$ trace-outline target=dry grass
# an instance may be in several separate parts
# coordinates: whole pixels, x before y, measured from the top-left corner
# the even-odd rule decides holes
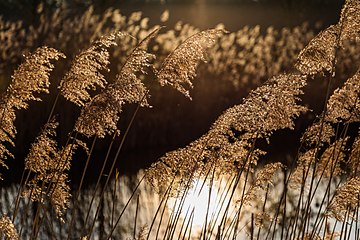
[[[25,109],[34,101],[41,101],[44,94],[53,90],[50,86],[51,72],[59,67],[63,77],[55,90],[57,95],[43,129],[30,147],[21,181],[0,220],[0,234],[5,239],[38,239],[42,238],[67,239],[112,239],[125,238],[124,233],[134,239],[292,239],[359,239],[359,225],[360,187],[358,166],[359,156],[359,51],[360,1],[346,0],[338,23],[327,28],[315,36],[304,26],[279,33],[269,27],[265,36],[260,35],[258,28],[245,28],[236,33],[228,33],[221,27],[200,31],[189,25],[178,25],[166,32],[158,26],[149,28],[147,19],[137,12],[127,19],[115,10],[109,10],[102,16],[95,15],[91,8],[78,18],[69,20],[57,11],[48,19],[42,14],[39,26],[24,29],[21,22],[13,23],[0,19],[0,40],[7,40],[1,47],[1,69],[5,72],[9,70],[7,64],[16,63],[20,50],[32,50],[14,72],[1,102],[0,135],[0,165],[5,169],[11,153],[16,137],[16,112]],[[236,87],[243,86],[252,79],[256,82],[268,76],[266,81],[252,91],[241,103],[229,108],[217,118],[205,134],[184,147],[167,153],[140,175],[130,192],[119,194],[131,185],[117,173],[115,166],[130,130],[141,107],[149,107],[149,79],[156,80],[160,86],[168,85],[189,98],[191,89],[198,74],[212,73],[228,77]],[[327,87],[324,93],[323,111],[303,134],[297,154],[292,162],[285,164],[278,162],[263,164],[261,160],[267,157],[261,142],[267,142],[270,147],[273,134],[283,129],[295,129],[295,119],[312,110],[302,104],[302,97],[309,81],[324,81]],[[59,125],[55,110],[61,97],[79,107],[80,113],[64,144],[57,139]],[[90,161],[95,161],[94,152],[100,137],[108,140],[107,152],[102,155],[102,166],[94,187],[89,190],[82,189]],[[79,186],[71,192],[68,176],[76,151],[84,151],[87,155]],[[150,197],[157,203],[146,222],[140,220],[146,209],[142,189],[157,193]],[[123,133],[117,126],[125,104],[137,105]],[[204,210],[200,225],[196,221],[197,207],[187,205],[191,195],[199,196],[206,191],[205,199],[201,199]],[[83,50],[75,56],[72,51],[75,46],[67,44],[75,38]],[[49,47],[35,48],[39,39]],[[332,92],[336,80],[341,87]],[[73,61],[65,63],[65,55]],[[63,53],[50,47],[57,46]],[[16,41],[8,43],[9,36]],[[207,65],[198,64],[209,60]],[[166,12],[162,20],[167,21]]]

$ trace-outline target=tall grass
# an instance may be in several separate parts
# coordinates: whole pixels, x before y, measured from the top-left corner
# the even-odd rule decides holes
[[[7,169],[15,145],[16,133],[16,113],[29,107],[32,101],[42,101],[43,94],[54,90],[55,95],[42,129],[28,150],[20,183],[4,201],[8,206],[1,206],[0,231],[4,239],[40,239],[44,238],[65,239],[115,239],[128,237],[137,239],[359,239],[358,223],[360,184],[358,173],[359,147],[359,61],[360,1],[347,0],[343,8],[338,23],[328,27],[315,36],[307,32],[307,26],[278,32],[269,27],[265,37],[261,36],[258,28],[241,30],[237,33],[228,33],[220,24],[217,28],[200,31],[189,25],[178,25],[166,32],[160,26],[148,27],[148,20],[136,12],[127,20],[115,10],[108,10],[104,16],[95,15],[91,8],[81,16],[71,20],[79,24],[69,33],[61,26],[74,24],[57,11],[46,22],[43,14],[39,25],[25,29],[21,22],[12,23],[1,20],[1,39],[15,39],[14,48],[9,41],[1,48],[3,52],[2,57],[8,65],[0,65],[3,71],[17,61],[18,53],[15,46],[25,46],[21,50],[35,48],[15,70],[1,101],[0,136],[0,165]],[[167,153],[143,172],[131,183],[117,173],[116,164],[141,107],[149,107],[150,90],[156,80],[160,86],[173,88],[190,99],[193,82],[198,73],[205,75],[211,73],[229,77],[237,88],[251,79],[258,81],[269,75],[267,80],[248,94],[241,103],[225,110],[214,122],[206,133],[184,147]],[[313,81],[323,81],[326,87],[323,93],[323,110],[303,133],[298,150],[290,162],[282,161],[263,164],[266,157],[265,144],[272,146],[272,136],[283,129],[295,129],[295,119],[312,110],[301,103],[307,84]],[[58,139],[59,125],[56,110],[65,99],[77,107],[79,114],[63,142]],[[108,139],[106,150],[100,157],[100,170],[92,188],[83,189],[90,162],[98,160],[93,153],[102,138]],[[85,165],[80,174],[80,182],[76,189],[71,190],[68,174],[78,151],[86,154]],[[120,131],[119,123],[124,107],[130,104],[135,106],[124,131]],[[50,88],[51,72],[59,68],[62,76],[57,88]],[[67,45],[76,35],[83,50],[74,55],[71,46]],[[37,48],[37,40],[50,46]],[[68,63],[61,59],[66,57],[73,60]],[[145,205],[152,198],[152,207]],[[62,52],[53,48],[57,43]],[[198,65],[209,60],[207,65]],[[297,39],[301,34],[304,39]]]

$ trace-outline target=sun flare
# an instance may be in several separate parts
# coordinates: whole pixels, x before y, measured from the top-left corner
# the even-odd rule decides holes
[[[206,182],[202,179],[197,179],[193,185],[187,193],[185,198],[174,198],[169,201],[169,208],[173,209],[173,211],[180,212],[180,216],[184,219],[184,222],[188,222],[190,221],[192,225],[200,228],[204,225],[206,218],[208,223],[212,216],[218,211],[219,193],[218,188],[214,185],[211,186],[208,182]]]

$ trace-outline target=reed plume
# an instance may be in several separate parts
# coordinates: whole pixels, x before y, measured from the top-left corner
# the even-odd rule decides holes
[[[65,210],[69,207],[70,201],[70,187],[67,172],[70,169],[72,156],[78,145],[77,143],[67,145],[59,150],[55,139],[56,135],[56,128],[58,127],[58,123],[53,119],[45,125],[43,130],[32,145],[29,153],[25,161],[25,168],[35,174],[31,180],[27,183],[27,187],[22,194],[24,197],[28,197],[32,200],[44,204],[48,201],[52,206],[58,218],[63,221],[62,217]]]
[[[300,52],[297,62],[295,66],[302,74],[309,75],[313,75],[318,73],[327,72],[331,72],[333,69],[333,62],[335,58],[335,52],[337,41],[337,35],[339,31],[339,25],[332,25],[320,33],[314,38],[310,41],[308,45]]]
[[[10,218],[6,216],[2,216],[0,219],[0,236],[4,237],[7,240],[15,240],[20,239],[20,238],[14,225]]]
[[[75,126],[76,130],[77,131],[88,137],[93,136],[103,137],[107,134],[110,134],[117,130],[117,123],[119,118],[119,114],[122,110],[122,105],[126,103],[137,103],[142,106],[147,105],[147,91],[139,75],[145,73],[145,69],[151,66],[151,62],[155,57],[154,55],[149,53],[146,51],[148,43],[157,33],[159,29],[156,29],[140,42],[127,59],[121,70],[114,81],[106,86],[106,88],[100,93],[94,96],[83,108]]]
[[[302,136],[301,141],[306,143],[308,147],[310,147],[313,155],[308,155],[309,149],[306,154],[308,161],[299,160],[298,163],[299,170],[295,170],[296,173],[304,172],[308,172],[307,168],[317,160],[319,163],[319,169],[315,169],[316,175],[320,176],[320,175],[325,174],[325,176],[338,176],[342,171],[340,167],[341,162],[344,158],[344,143],[345,139],[338,138],[334,142],[335,132],[333,124],[359,122],[359,71],[357,71],[355,75],[347,80],[342,87],[335,90],[326,104],[326,112],[318,117],[323,119],[318,120],[309,127]],[[318,157],[320,150],[319,148],[324,146],[326,147],[321,157]],[[354,168],[354,158],[351,159],[352,165]],[[299,174],[295,174],[293,177],[297,176],[303,178]]]
[[[348,79],[341,88],[336,89],[330,98],[327,104],[327,111],[325,116],[325,120],[331,123],[345,122],[349,123],[354,122],[360,122],[360,101],[359,97],[360,91],[360,68],[355,74],[355,75]]]
[[[289,183],[288,185],[292,188],[297,190],[301,188],[304,188],[305,190],[309,187],[308,180],[306,173],[311,169],[312,169],[312,166],[315,161],[315,157],[316,151],[313,147],[311,149],[299,154],[296,164],[298,165],[292,170],[291,175],[289,179]]]
[[[266,153],[261,147],[265,142],[269,143],[274,132],[283,129],[294,129],[294,120],[308,109],[300,103],[300,97],[309,77],[329,76],[329,85],[338,76],[338,65],[345,66],[345,72],[351,72],[359,67],[351,59],[358,59],[357,48],[348,49],[348,43],[356,44],[360,26],[359,19],[360,1],[346,0],[339,23],[326,29],[314,38],[299,54],[294,71],[272,77],[249,94],[241,103],[230,108],[220,115],[205,134],[184,147],[167,153],[148,168],[145,175],[156,191],[165,193],[150,228],[136,231],[137,221],[143,211],[138,211],[140,194],[137,199],[133,238],[146,240],[152,233],[153,225],[158,223],[156,216],[161,216],[156,239],[162,234],[160,228],[165,225],[165,237],[175,239],[176,224],[180,227],[179,240],[193,229],[194,212],[187,215],[180,225],[182,203],[197,178],[208,180],[210,188],[215,188],[216,178],[225,175],[226,187],[217,206],[227,205],[223,216],[210,213],[211,193],[208,197],[208,211],[201,230],[202,238],[231,238],[231,230],[234,239],[242,229],[247,228],[251,239],[275,239],[330,239],[336,236],[335,229],[330,229],[329,217],[343,222],[345,239],[357,223],[345,224],[358,219],[359,195],[359,137],[348,136],[348,128],[359,121],[359,70],[331,95],[329,87],[323,112],[305,132],[300,140],[301,146],[293,161],[297,166],[286,166],[277,162],[258,167],[258,162]],[[109,32],[108,20],[112,21],[116,31],[102,37],[76,56],[69,70],[60,83],[60,94],[76,105],[82,107],[80,116],[75,124],[75,131],[87,137],[94,137],[91,151],[96,148],[96,138],[114,134],[94,191],[87,197],[82,196],[81,188],[87,169],[91,153],[82,172],[81,183],[75,200],[69,229],[77,224],[87,227],[88,219],[93,219],[87,238],[97,234],[95,228],[99,226],[99,236],[117,237],[118,232],[131,225],[119,226],[119,220],[137,193],[141,180],[120,213],[115,204],[124,202],[123,196],[116,198],[118,187],[123,191],[123,184],[114,186],[113,192],[105,192],[127,134],[125,134],[115,156],[105,184],[101,183],[118,129],[117,123],[124,104],[133,103],[139,106],[148,106],[149,93],[144,83],[145,75],[149,68],[158,68],[154,72],[160,84],[170,86],[189,98],[199,63],[207,60],[207,54],[212,46],[211,64],[210,73],[228,72],[232,76],[244,75],[244,79],[250,80],[253,75],[255,81],[280,72],[292,62],[296,53],[313,34],[309,33],[300,40],[296,38],[308,32],[306,27],[282,30],[281,39],[276,44],[277,31],[270,27],[263,38],[259,27],[245,28],[241,32],[225,35],[226,31],[219,29],[206,30],[187,37],[197,30],[190,25],[180,24],[157,39],[159,29],[148,30],[148,18],[143,18],[140,12],[133,13],[127,21],[117,10],[107,10],[102,18],[94,14],[92,7],[80,18],[75,18],[71,24],[57,12],[52,23],[44,24],[43,16],[35,33],[50,31],[51,35],[43,41],[56,43],[55,33],[63,23],[77,28],[58,32],[63,47],[76,35],[66,36],[67,32],[83,33],[80,44],[86,44],[100,34]],[[25,169],[29,172],[30,180],[26,181],[22,195],[38,203],[32,237],[57,234],[57,232],[45,233],[52,220],[46,222],[51,215],[41,212],[44,206],[51,206],[57,217],[55,231],[61,226],[58,220],[69,219],[65,212],[71,205],[68,173],[74,151],[82,143],[75,139],[73,143],[59,148],[56,134],[59,123],[51,119],[33,143],[25,162]],[[27,108],[30,100],[40,100],[38,94],[48,92],[50,70],[54,67],[50,62],[65,56],[54,49],[43,47],[27,57],[25,63],[14,73],[11,84],[0,104],[0,165],[6,166],[3,159],[11,154],[7,149],[8,145],[14,144],[16,110]],[[119,60],[121,68],[113,81],[106,81],[105,72],[109,70],[110,56],[122,56],[123,51],[127,57]],[[18,239],[14,224],[4,215],[0,220],[0,232],[9,239]],[[165,207],[170,196],[181,196],[179,207],[166,219]],[[78,213],[91,198],[85,221],[76,218]],[[148,52],[149,47],[165,55],[158,58],[163,65],[155,65],[155,55]],[[348,63],[340,63],[339,53],[343,51],[355,56],[347,59]],[[111,55],[108,50],[116,44],[119,37],[127,38]],[[312,204],[320,193],[321,197],[316,203],[317,212],[313,211]],[[72,239],[71,230],[67,233],[59,228],[60,239],[65,232]],[[272,67],[273,54],[281,56]],[[250,204],[251,219],[245,219]],[[107,226],[110,215],[105,215],[111,208],[111,223]],[[275,186],[280,192],[272,199]],[[184,42],[172,50],[173,46],[185,38]],[[325,193],[318,190],[325,182]],[[16,212],[23,206],[17,203]],[[19,27],[15,25],[8,25],[15,30]],[[331,187],[338,183],[336,192]],[[162,21],[167,21],[166,11]],[[135,36],[143,40],[137,43]],[[96,211],[91,207],[98,203]],[[58,27],[51,31],[52,24]],[[134,37],[122,32],[133,33]],[[3,26],[0,17],[0,31]],[[151,39],[155,40],[153,45],[149,43]],[[240,200],[236,194],[241,191]],[[98,196],[98,186],[102,188]],[[281,169],[285,177],[279,174]]]
[[[91,90],[95,91],[96,87],[105,88],[107,82],[104,75],[100,72],[105,71],[109,71],[108,67],[110,54],[108,49],[112,46],[117,46],[116,40],[123,35],[121,32],[115,32],[108,35],[103,36],[99,39],[93,42],[89,48],[83,51],[75,57],[69,71],[60,82],[60,90],[62,95],[68,100],[79,106],[83,106],[91,97],[88,91]]]
[[[9,144],[14,145],[13,141],[16,134],[16,130],[14,123],[16,117],[15,112],[16,110],[25,109],[28,107],[28,102],[32,100],[41,101],[41,99],[38,95],[42,93],[49,93],[48,89],[50,85],[49,76],[54,67],[51,61],[61,58],[65,58],[65,55],[52,48],[45,47],[41,47],[31,54],[26,56],[24,61],[15,71],[12,76],[12,80],[0,104],[1,117],[0,118],[0,165],[6,166],[4,160],[7,156],[11,156],[5,144]]]
[[[16,130],[14,124],[16,117],[14,109],[8,109],[8,108],[5,103],[1,103],[0,106],[0,110],[2,114],[1,116],[0,127],[0,166],[1,166],[7,169],[8,168],[5,162],[5,160],[9,157],[13,157],[12,153],[8,150],[8,148],[7,144],[14,146],[13,138],[14,139],[16,134]],[[0,180],[2,179],[0,173]]]
[[[65,58],[65,55],[58,51],[52,48],[45,47],[41,47],[36,50],[33,54],[26,56],[24,61],[13,74],[11,83],[7,90],[6,94],[3,101],[8,104],[9,108],[20,109],[27,109],[29,100],[41,101],[41,99],[34,94],[46,93],[50,93],[48,89],[50,85],[49,76],[51,71],[53,70],[54,66],[51,62],[51,60],[57,60],[60,58]]]
[[[275,174],[284,167],[282,163],[276,162],[278,163],[273,163],[267,164],[262,168],[257,170],[256,175],[256,179],[254,183],[250,186],[242,200],[245,204],[252,205],[255,201],[256,203],[256,199],[262,198],[262,190],[266,190],[268,187],[273,185]]]
[[[159,190],[165,186],[173,179],[177,179],[173,185],[179,184],[180,186],[193,178],[193,177],[205,174],[212,167],[216,166],[219,173],[223,174],[236,172],[241,168],[247,169],[249,172],[252,167],[257,165],[257,160],[259,156],[264,154],[264,152],[253,147],[257,138],[268,138],[275,130],[287,128],[292,129],[294,124],[292,120],[306,110],[306,107],[297,104],[298,99],[298,95],[302,94],[302,88],[306,83],[304,76],[293,74],[284,74],[271,79],[264,85],[252,91],[242,104],[237,105],[225,111],[213,124],[207,133],[187,146],[171,152],[162,157],[147,170],[148,175],[148,180]]]
[[[306,145],[315,147],[314,146],[317,144],[323,145],[324,144],[330,144],[331,142],[331,138],[335,136],[335,132],[334,129],[330,123],[326,122],[320,123],[322,122],[317,121],[307,128],[302,137],[300,141],[306,143]],[[319,135],[320,130],[321,131],[321,135],[319,137]]]
[[[359,13],[360,9],[360,2],[357,0],[346,0],[344,5],[342,9],[339,24],[340,24],[342,29],[340,37],[341,45],[343,48],[344,46],[346,41],[352,40],[359,41],[360,17],[358,13]]]
[[[357,176],[360,172],[359,155],[360,157],[360,138],[359,133],[358,135],[355,139],[352,145],[351,150],[348,161],[347,160],[347,165],[350,169],[350,172],[351,176]]]
[[[351,212],[359,210],[358,209],[359,198],[360,192],[360,177],[356,176],[348,179],[345,183],[336,190],[335,196],[333,200],[330,204],[327,210],[327,215],[335,218],[339,221],[344,221],[346,216]]]
[[[339,138],[338,140],[334,141],[331,145],[326,148],[319,159],[315,174],[316,176],[321,177],[321,176],[329,178],[330,177],[339,176],[344,172],[341,168],[341,164],[343,164],[346,156],[345,153],[345,146],[348,139],[348,138],[343,139]]]
[[[162,86],[167,85],[171,86],[183,94],[187,97],[191,99],[188,88],[193,88],[192,80],[196,75],[196,69],[200,61],[206,61],[206,53],[209,48],[214,44],[217,38],[223,35],[227,31],[219,29],[210,29],[208,30],[202,31],[193,35],[187,39],[182,43],[166,57],[161,66],[159,71],[156,74],[159,82]]]
[[[26,35],[22,21],[11,22],[13,21],[6,21],[1,15],[0,17],[0,69],[0,73],[3,74],[5,69],[10,66],[8,65],[16,62],[19,52],[19,50],[22,46],[22,40]]]

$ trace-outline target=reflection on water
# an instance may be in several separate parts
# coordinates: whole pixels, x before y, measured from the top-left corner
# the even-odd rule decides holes
[[[239,184],[234,189],[234,177],[224,177],[213,182],[200,180],[193,183],[193,188],[187,193],[186,198],[178,197],[171,197],[155,193],[149,183],[141,180],[145,173],[141,171],[134,177],[120,177],[117,181],[113,181],[105,194],[104,200],[100,202],[99,193],[94,194],[93,188],[85,189],[80,196],[79,204],[75,206],[75,220],[72,229],[71,239],[80,239],[81,236],[85,236],[91,225],[96,211],[99,205],[99,214],[94,224],[94,230],[90,239],[105,239],[111,231],[113,239],[136,239],[132,237],[144,234],[146,237],[150,230],[149,239],[164,239],[164,235],[169,239],[197,239],[206,232],[207,239],[215,239],[219,231],[218,226],[225,222],[225,227],[221,229],[223,236],[236,236],[236,239],[248,239],[250,230],[257,218],[262,207],[257,206],[264,200],[265,192],[258,188],[256,198],[247,203],[248,197],[253,194],[249,185],[244,187],[244,179],[240,179]],[[66,214],[64,223],[58,222],[48,209],[43,226],[39,234],[39,239],[66,239],[69,227],[73,206],[70,206]],[[267,198],[266,214],[271,218],[276,214],[276,205],[283,190],[283,175],[279,172],[274,180],[274,184]],[[18,217],[15,224],[19,232],[22,228],[21,239],[29,239],[34,215],[34,211],[30,210],[26,215],[25,211],[27,200],[21,202]],[[8,188],[0,190],[0,211],[11,216],[18,186],[14,185]],[[325,190],[328,184],[320,184],[319,188],[314,196],[312,212],[316,213]],[[291,216],[294,205],[299,189],[293,189],[288,194],[287,215]],[[271,222],[263,218],[260,236],[265,237]],[[89,211],[89,220],[85,224],[85,217]],[[333,222],[329,221],[327,227],[333,227]],[[276,231],[275,237],[282,233]],[[239,208],[241,208],[241,215],[239,216]],[[136,185],[141,182],[138,189]],[[94,202],[91,199],[95,195]],[[342,227],[337,225],[336,229]],[[337,185],[336,180],[333,185]]]

